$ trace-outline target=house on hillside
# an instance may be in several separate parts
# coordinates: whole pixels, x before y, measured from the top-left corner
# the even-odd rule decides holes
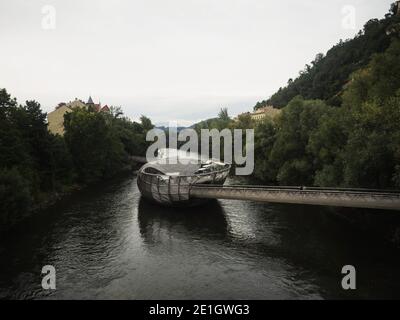
[[[277,109],[271,106],[265,106],[267,107],[260,108],[258,109],[254,112],[250,114],[252,120],[257,121],[259,121],[265,118],[265,117],[269,117],[273,118],[279,114],[280,114],[281,110],[279,109]]]
[[[252,120],[255,121],[260,121],[264,119],[266,117],[274,118],[275,117],[281,113],[281,109],[277,109],[271,106],[265,106],[267,107],[260,108],[255,111],[255,112],[252,113],[248,112],[244,114],[249,114]],[[237,117],[233,120],[237,121],[238,119],[238,117]]]
[[[95,104],[90,96],[86,103],[79,99],[75,98],[75,100],[68,103],[61,102],[57,105],[54,111],[50,112],[47,116],[48,122],[48,130],[54,134],[64,135],[64,115],[69,112],[70,112],[74,109],[79,108],[83,108],[87,109],[90,108],[98,112],[109,112],[110,108],[106,105],[102,107],[101,103]]]

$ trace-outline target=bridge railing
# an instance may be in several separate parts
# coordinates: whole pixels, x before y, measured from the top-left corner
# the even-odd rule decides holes
[[[391,192],[383,191],[375,192],[365,189],[346,189],[346,190],[335,188],[326,189],[318,188],[290,187],[231,185],[224,186],[202,185],[192,185],[190,188],[190,197],[199,198],[207,198],[228,199],[245,200],[267,202],[318,205],[365,208],[393,210],[400,210],[400,192]]]

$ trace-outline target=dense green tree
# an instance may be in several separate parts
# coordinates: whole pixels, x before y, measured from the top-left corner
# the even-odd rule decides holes
[[[125,159],[124,147],[112,125],[112,116],[107,114],[79,108],[65,115],[64,125],[65,127],[65,140],[71,153],[77,175],[80,182],[87,183],[99,180],[107,176],[112,176],[120,167],[124,165],[124,157]]]
[[[26,178],[25,180],[16,168],[10,169],[0,168],[0,229],[6,225],[14,222],[21,218],[27,211],[31,202],[30,190]]]
[[[317,129],[312,132],[307,147],[307,151],[311,153],[314,160],[315,168],[316,170],[313,184],[317,186],[324,186],[328,187],[335,186],[342,186],[343,182],[343,167],[344,163],[343,156],[343,150],[347,141],[348,131],[348,127],[346,124],[346,116],[341,108],[329,108],[326,113],[320,118]]]
[[[0,92],[0,168],[3,177],[0,198],[0,202],[4,203],[3,207],[8,209],[3,213],[9,217],[21,215],[21,211],[26,210],[28,201],[33,204],[42,201],[45,193],[61,190],[65,183],[70,182],[72,178],[72,167],[68,159],[69,154],[64,143],[47,131],[46,114],[42,112],[38,103],[33,101],[27,101],[25,105],[17,105],[16,100],[11,98],[4,88]],[[14,190],[21,188],[21,195]],[[19,201],[22,205],[16,205]]]
[[[231,128],[232,127],[235,129],[240,129],[244,130],[247,129],[254,128],[255,124],[251,117],[250,113],[245,113],[238,115],[237,120],[231,124]]]
[[[71,154],[78,180],[84,183],[88,183],[112,176],[123,168],[128,164],[130,155],[144,155],[148,144],[145,140],[147,131],[154,127],[150,119],[144,116],[141,117],[141,124],[133,122],[123,116],[121,109],[112,109],[110,113],[99,112],[83,109],[75,109],[73,112],[67,113],[64,120],[65,132],[65,140]]]
[[[145,132],[146,132],[154,128],[154,126],[149,118],[143,115],[140,118],[140,122],[142,127]]]
[[[133,122],[127,118],[122,118],[115,122],[115,128],[117,132],[119,138],[124,146],[125,152],[130,155],[144,156],[146,152],[147,148],[149,144],[146,140],[146,134],[149,129],[147,128],[153,128],[152,121],[145,123],[146,129],[144,129],[143,125],[137,122]]]
[[[271,152],[270,160],[274,166],[279,167],[276,178],[279,184],[284,185],[309,185],[313,183],[315,168],[315,163],[311,153],[307,149],[308,142],[310,137],[316,129],[322,116],[327,113],[328,107],[323,101],[317,100],[305,100],[298,96],[290,102],[288,106],[284,108],[278,124],[279,129],[277,133],[275,142]]]
[[[6,167],[10,168],[19,165],[25,167],[30,165],[30,160],[28,152],[24,142],[22,134],[17,125],[15,119],[15,115],[18,110],[16,100],[12,99],[5,89],[1,89],[0,92],[0,167]]]
[[[228,112],[228,109],[226,108],[221,108],[218,114],[218,118],[222,121],[229,121],[230,119]]]
[[[129,155],[144,155],[147,147],[145,139],[146,132],[153,127],[149,118],[142,117],[142,123],[133,122],[123,116],[121,108],[111,108],[110,112],[98,112],[89,108],[88,110],[79,108],[65,116],[65,136],[54,135],[49,132],[47,126],[46,113],[42,112],[40,104],[34,101],[28,101],[23,105],[18,105],[16,100],[12,98],[5,89],[0,89],[0,222],[6,223],[18,220],[29,208],[41,203],[54,194],[69,188],[77,182],[85,184],[109,177],[121,171],[129,162]]]
[[[269,118],[266,118],[258,124],[255,128],[255,140],[254,151],[255,159],[254,176],[259,179],[269,184],[276,184],[276,178],[279,167],[271,161],[271,153],[274,145],[276,141],[276,136],[278,131],[277,122]],[[250,124],[247,120],[243,122]],[[245,127],[250,129],[250,126]],[[250,121],[251,119],[249,115]]]
[[[399,153],[400,113],[400,68],[399,64],[400,58],[400,40],[395,40],[385,53],[376,55],[368,66],[354,74],[353,79],[343,96],[343,111],[347,115],[349,126],[348,142],[345,149],[344,156],[345,165],[344,169],[345,185],[383,188],[387,187],[400,186],[397,181],[396,169],[400,163]]]
[[[398,133],[399,125],[394,123],[390,117],[394,117],[400,120],[398,112],[387,115],[389,105],[380,105],[366,102],[363,106],[362,114],[354,114],[355,120],[349,134],[348,140],[344,152],[344,182],[346,186],[356,187],[379,188],[388,188],[393,186],[392,181],[396,163],[393,151],[393,132],[389,132],[394,129]],[[400,100],[398,98],[396,107],[398,108]]]
[[[256,132],[256,167],[255,176],[270,182],[274,180],[281,184],[305,184],[321,186],[334,186],[380,188],[400,188],[400,64],[400,40],[395,39],[385,53],[375,54],[367,66],[353,73],[341,97],[343,102],[340,108],[330,107],[320,100],[306,100],[297,96],[285,107],[274,132],[270,127],[259,126]],[[266,141],[266,136],[271,134],[275,136]]]

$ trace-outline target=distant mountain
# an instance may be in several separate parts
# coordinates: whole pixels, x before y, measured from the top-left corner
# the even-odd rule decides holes
[[[212,127],[212,125],[211,124],[215,121],[219,119],[216,117],[212,118],[210,118],[196,123],[190,126],[189,128],[197,128],[204,129]]]
[[[176,127],[160,126],[156,126],[156,128],[166,131],[169,131],[170,129],[174,131],[175,129],[177,132],[181,132],[180,131],[185,129],[188,127],[180,126]]]
[[[296,96],[300,95],[306,99],[320,99],[324,100],[331,105],[341,105],[341,99],[339,94],[344,86],[350,81],[350,75],[355,71],[367,65],[374,54],[384,52],[389,46],[391,42],[391,37],[399,35],[400,17],[397,4],[393,4],[389,13],[382,20],[374,19],[367,22],[362,30],[352,39],[344,41],[341,40],[324,55],[321,53],[317,54],[315,60],[305,66],[305,69],[301,71],[298,77],[294,79],[289,79],[287,85],[281,88],[268,99],[257,103],[254,107],[255,110],[268,105],[273,105],[274,107],[281,108],[285,106]]]

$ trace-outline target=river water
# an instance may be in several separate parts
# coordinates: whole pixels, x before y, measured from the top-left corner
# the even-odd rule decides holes
[[[354,228],[326,208],[306,206],[269,204],[235,201],[214,201],[202,207],[181,209],[167,209],[148,203],[141,198],[136,183],[136,177],[132,176],[110,182],[105,185],[84,190],[66,199],[49,209],[36,214],[0,238],[0,298],[33,299],[277,299],[400,298],[400,251],[382,239]],[[53,265],[56,269],[56,291],[46,291],[41,288],[41,270],[43,265]],[[341,270],[344,265],[355,265],[357,290],[344,291],[341,286]]]

